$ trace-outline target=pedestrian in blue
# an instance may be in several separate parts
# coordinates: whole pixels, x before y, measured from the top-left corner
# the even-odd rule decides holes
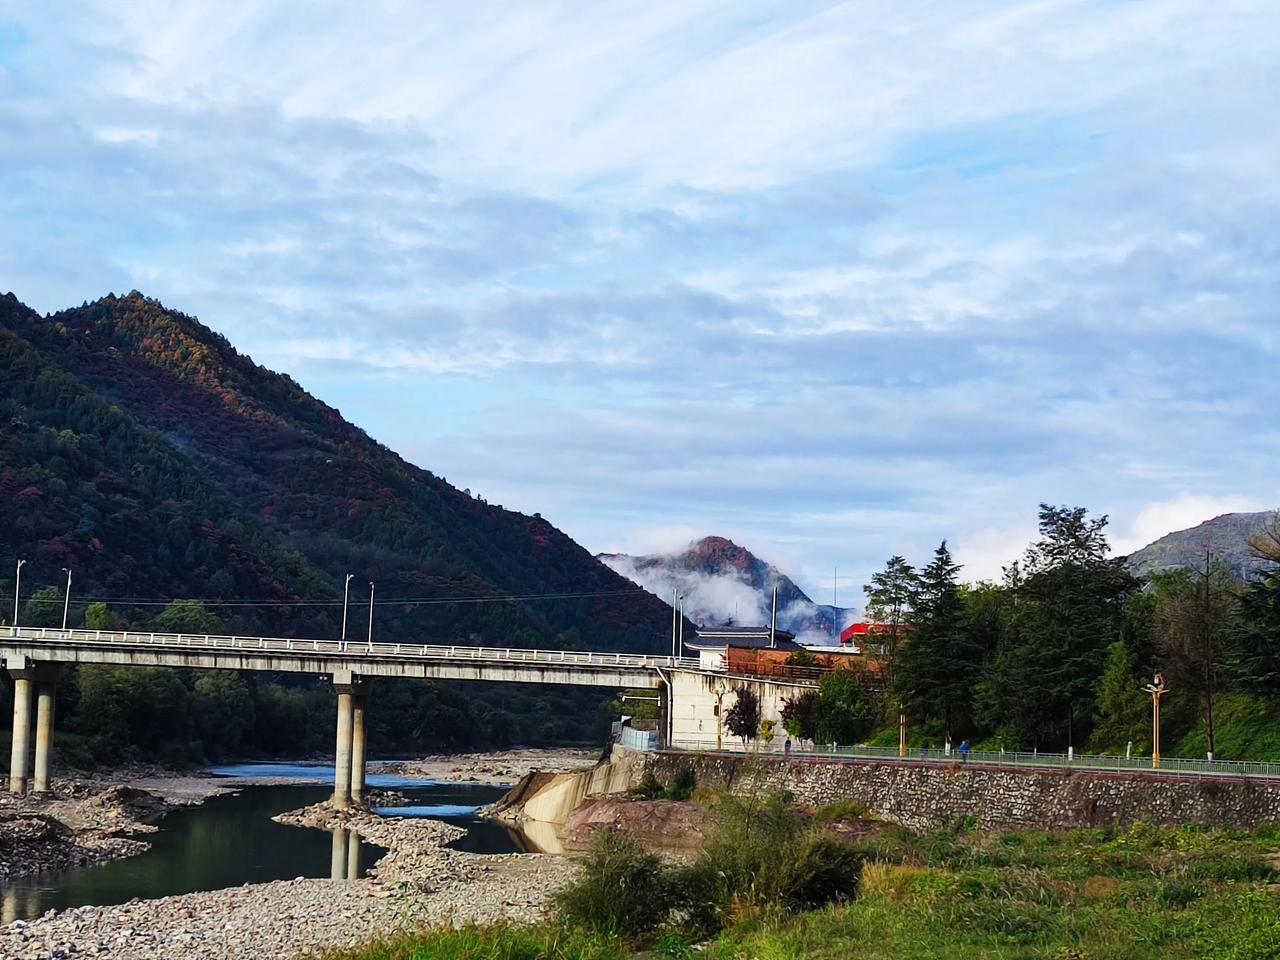
[[[959,747],[959,751],[961,755],[961,759],[962,763],[967,762],[967,760],[970,748],[969,744],[967,740],[963,740]]]

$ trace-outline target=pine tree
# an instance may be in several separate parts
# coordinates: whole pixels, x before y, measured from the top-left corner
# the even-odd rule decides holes
[[[973,689],[981,667],[982,650],[973,638],[968,621],[966,606],[955,577],[960,568],[954,561],[944,540],[935,552],[933,559],[919,577],[912,628],[899,650],[894,680],[894,690],[905,710],[914,718],[941,722],[948,742],[953,742],[953,733],[958,725],[967,726],[972,712]]]
[[[888,561],[884,570],[874,575],[870,584],[864,587],[867,598],[866,613],[872,629],[868,636],[868,642],[878,647],[877,653],[884,659],[884,680],[892,687],[898,647],[910,628],[919,588],[919,578],[913,566],[907,563],[902,556],[895,555]]]

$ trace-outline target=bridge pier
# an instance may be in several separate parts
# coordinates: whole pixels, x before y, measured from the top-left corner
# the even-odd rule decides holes
[[[346,810],[363,802],[365,779],[365,720],[369,683],[349,673],[334,673],[334,682],[337,693],[337,713],[335,763],[335,787],[331,802],[336,809]]]
[[[33,662],[24,657],[7,657],[6,663],[14,682],[14,701],[9,788],[11,795],[23,796],[31,786],[39,794],[49,790],[55,690],[58,669],[56,665]],[[29,767],[34,732],[34,779]],[[34,731],[32,722],[33,706],[36,714]]]

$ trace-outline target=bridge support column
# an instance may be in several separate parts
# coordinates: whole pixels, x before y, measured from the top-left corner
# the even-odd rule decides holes
[[[335,672],[333,680],[337,691],[337,719],[335,761],[335,788],[331,803],[336,809],[346,810],[363,800],[365,755],[364,720],[369,684],[348,672]]]
[[[42,793],[48,791],[53,722],[54,690],[59,671],[57,663],[35,662],[22,655],[8,655],[4,661],[14,681],[14,702],[9,790],[12,794],[21,796],[33,785],[30,777],[33,734],[35,743],[35,790]],[[38,713],[36,728],[33,732],[33,705]]]
[[[337,697],[337,725],[335,759],[335,788],[331,803],[337,810],[349,810],[351,803],[351,769],[353,705],[351,692],[345,692],[340,688]]]
[[[28,769],[27,765],[31,731],[32,681],[27,675],[15,672],[13,677],[14,681],[14,704],[9,788],[11,795],[22,796],[27,792]]]
[[[36,684],[36,719],[33,791],[38,794],[48,793],[50,788],[50,762],[54,721],[56,685],[53,681],[43,681]]]
[[[352,695],[352,741],[351,764],[351,800],[354,805],[359,806],[364,804],[366,755],[366,718],[368,695],[365,693]]]

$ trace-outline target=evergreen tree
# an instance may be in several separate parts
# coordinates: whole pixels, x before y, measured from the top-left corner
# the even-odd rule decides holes
[[[909,630],[919,588],[919,578],[913,566],[907,563],[902,556],[896,555],[889,559],[884,570],[874,575],[870,584],[863,588],[867,596],[866,615],[871,625],[867,643],[884,659],[884,679],[892,686],[896,658],[899,645]]]
[[[947,742],[952,742],[956,726],[968,726],[972,710],[973,688],[982,665],[982,651],[971,634],[966,607],[955,578],[960,568],[954,561],[944,540],[919,578],[912,629],[899,650],[894,678],[894,691],[903,707],[914,718],[941,722]]]
[[[1253,552],[1266,564],[1248,584],[1241,598],[1239,619],[1236,626],[1230,669],[1234,681],[1247,690],[1266,695],[1273,695],[1280,687],[1280,513],[1276,513],[1271,519],[1265,532],[1252,541]]]
[[[1107,558],[1106,517],[1089,518],[1086,509],[1040,505],[1040,539],[1026,550],[1022,562],[1006,569],[1006,587],[1012,596],[1006,628],[997,654],[982,685],[982,712],[986,719],[1008,727],[1024,745],[1060,747],[1072,746],[1092,718],[1096,691],[1107,661],[1107,649],[1119,635],[1125,601],[1137,585],[1119,560]]]

